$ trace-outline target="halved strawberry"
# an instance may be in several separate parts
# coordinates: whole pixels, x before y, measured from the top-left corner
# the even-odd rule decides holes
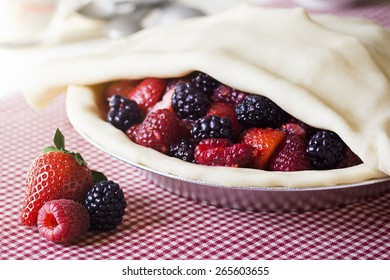
[[[148,112],[148,113],[153,112],[160,109],[167,109],[172,110],[171,104],[172,96],[174,92],[174,87],[170,89],[162,96],[162,99],[155,104]]]
[[[144,114],[147,114],[148,110],[154,106],[161,98],[164,92],[165,92],[165,88],[167,83],[166,79],[154,78],[145,78],[134,88],[128,93],[128,98],[135,101]]]
[[[244,131],[241,137],[241,142],[253,146],[257,151],[257,155],[253,159],[251,165],[254,168],[261,169],[265,169],[272,155],[279,145],[281,144],[285,137],[285,133],[279,130],[268,128],[251,128]]]

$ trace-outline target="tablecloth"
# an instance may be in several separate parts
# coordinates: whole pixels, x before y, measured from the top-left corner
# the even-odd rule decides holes
[[[146,179],[137,169],[109,156],[85,141],[73,128],[66,117],[64,96],[58,97],[52,105],[41,111],[35,111],[27,106],[21,93],[16,92],[0,98],[0,260],[15,259],[91,259],[95,260],[140,259],[186,260],[191,259],[213,260],[233,259],[237,260],[246,259],[337,259],[390,259],[390,192],[374,199],[337,208],[299,213],[272,213],[243,211],[231,209],[219,208],[182,198],[166,191]],[[24,194],[24,181],[28,167],[33,159],[40,153],[43,146],[50,144],[56,128],[60,128],[66,138],[67,148],[80,152],[92,168],[104,172],[107,176],[120,184],[124,191],[128,205],[123,221],[115,231],[102,233],[90,232],[78,243],[71,245],[63,245],[52,243],[39,236],[37,228],[23,226],[20,222],[20,215]],[[341,10],[340,13],[371,17],[386,26],[390,27],[390,6],[374,6],[364,7],[360,6],[354,10]]]

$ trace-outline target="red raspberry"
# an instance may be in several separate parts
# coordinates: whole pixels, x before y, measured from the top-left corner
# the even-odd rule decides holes
[[[58,200],[52,200],[45,203],[39,211],[37,224],[40,235],[53,242],[60,243],[71,243],[76,241],[89,229],[90,219],[87,209],[80,204],[74,201],[66,199],[60,199]]]
[[[134,142],[136,142],[136,136],[138,132],[138,130],[141,124],[137,124],[132,126],[126,131],[126,135]]]
[[[280,144],[279,148],[275,151],[270,160],[269,165],[269,170],[274,171],[299,171],[312,169],[310,160],[308,158],[306,151],[306,142],[300,135],[296,134],[290,134],[285,137],[284,141]]]
[[[212,97],[211,96],[212,101],[218,102],[222,102],[231,104],[236,105],[239,103],[243,102],[247,93],[240,91],[230,87],[223,84],[221,84],[215,89],[214,90]]]
[[[240,167],[244,167],[248,165],[252,158],[254,150],[254,148],[249,145],[240,143],[234,145],[230,140],[223,138],[210,138],[202,140],[196,147],[194,154],[195,161],[200,164],[206,165],[217,166]]]
[[[152,108],[160,99],[164,93],[167,81],[165,79],[153,78],[147,78],[142,80],[139,84],[128,93],[128,98],[136,102],[141,110],[142,110],[144,114],[147,114],[148,110]]]
[[[169,146],[174,143],[178,141],[182,137],[183,133],[183,128],[180,124],[174,112],[168,109],[160,109],[155,111],[148,114],[143,123],[136,129],[135,142],[140,145],[154,149],[162,153],[167,154],[169,150]]]
[[[221,102],[212,102],[210,106],[207,113],[205,114],[208,116],[214,116],[225,117],[229,118],[231,125],[233,134],[233,138],[237,138],[241,133],[243,131],[243,127],[239,124],[236,113],[235,112],[235,106],[232,104],[225,103]]]

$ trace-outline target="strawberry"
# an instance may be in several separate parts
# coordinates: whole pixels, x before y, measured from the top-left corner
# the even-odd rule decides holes
[[[160,99],[164,93],[167,82],[165,79],[153,78],[146,78],[141,81],[138,85],[129,92],[127,97],[132,100],[136,102],[141,110],[142,110],[144,114],[147,114],[148,110],[152,108]]]
[[[257,155],[253,159],[251,165],[254,168],[261,169],[265,169],[272,155],[277,148],[284,139],[285,137],[285,133],[279,130],[268,128],[251,128],[246,130],[245,130],[241,136],[241,142],[253,146],[257,151]]]
[[[221,102],[212,102],[206,114],[208,116],[212,116],[225,117],[229,118],[231,125],[232,128],[233,138],[237,138],[243,130],[243,127],[239,124],[236,113],[235,112],[235,106],[232,104],[225,103]]]
[[[21,221],[24,225],[32,226],[37,224],[37,218],[39,209],[47,202],[51,200],[64,198],[73,200],[81,203],[84,199],[87,193],[93,184],[94,180],[100,180],[106,177],[102,174],[95,171],[91,171],[79,153],[73,153],[65,150],[65,141],[61,132],[57,129],[54,138],[55,147],[46,147],[43,154],[37,157],[32,163],[28,171],[26,180],[25,197],[22,210]]]
[[[139,83],[139,80],[117,80],[110,84],[105,93],[107,98],[108,98],[114,95],[118,95],[126,97],[131,90]]]
[[[90,217],[86,207],[72,200],[66,199],[60,199],[56,200],[52,200],[45,203],[39,211],[37,221],[38,228],[40,235],[50,241],[57,243],[72,243],[78,240],[82,234],[86,233],[90,224]]]
[[[275,151],[270,160],[269,165],[269,170],[274,171],[299,171],[312,169],[311,163],[307,155],[306,150],[306,142],[302,135],[298,134],[290,134],[285,137],[284,141],[280,144],[279,148]]]
[[[246,144],[240,143],[234,144],[229,140],[225,138],[209,138],[201,141],[195,148],[194,157],[196,162],[200,164],[206,165],[217,166],[240,167],[246,167],[250,162],[253,156],[254,150],[252,146]]]
[[[182,138],[184,128],[180,124],[174,112],[168,109],[160,109],[153,112],[149,113],[145,119],[135,130],[128,134],[132,135],[136,143],[140,145],[154,149],[162,153],[167,154],[169,150],[169,146],[177,141]]]
[[[174,87],[170,89],[163,95],[163,96],[161,100],[154,105],[149,111],[148,113],[161,109],[165,109],[164,108],[172,110],[171,103],[172,96],[174,92]]]

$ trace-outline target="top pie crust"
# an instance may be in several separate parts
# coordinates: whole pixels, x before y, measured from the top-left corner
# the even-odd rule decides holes
[[[53,98],[68,87],[67,110],[69,118],[77,130],[107,151],[121,158],[159,171],[192,180],[197,180],[230,186],[293,187],[309,187],[361,182],[368,179],[384,177],[390,174],[390,80],[390,32],[367,20],[324,16],[309,16],[304,9],[268,9],[244,5],[214,16],[190,20],[174,25],[147,29],[88,55],[49,62],[35,70],[34,81],[28,84],[25,91],[26,99],[33,107],[40,108],[49,104]],[[195,70],[203,71],[223,83],[243,91],[267,96],[290,114],[313,126],[335,131],[365,163],[351,168],[323,171],[273,172],[241,168],[212,167],[190,164],[133,143],[121,132],[105,121],[99,111],[99,97],[105,82],[121,79],[138,79],[146,77],[181,77]]]

